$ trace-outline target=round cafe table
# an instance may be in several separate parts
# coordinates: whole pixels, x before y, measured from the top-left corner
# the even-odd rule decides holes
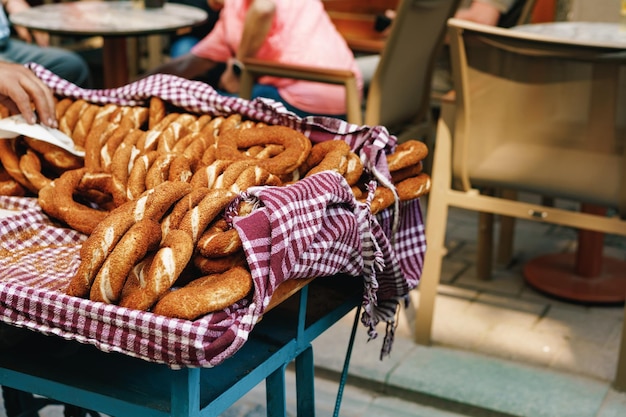
[[[524,277],[529,284],[541,291],[567,300],[601,304],[620,303],[626,301],[626,261],[603,255],[604,241],[604,234],[580,229],[578,233],[578,245],[575,253],[560,253],[543,255],[529,261],[524,267]],[[624,57],[595,64],[592,71],[593,85],[587,129],[587,134],[597,138],[597,146],[601,148],[613,143],[616,133],[617,104],[620,70],[626,74],[626,28],[617,23],[591,22],[555,22],[549,23],[522,25],[512,29],[563,42],[621,49]],[[581,210],[599,215],[606,215],[607,209],[589,204],[582,204]]]
[[[126,41],[129,37],[168,33],[203,23],[209,17],[204,10],[195,7],[166,2],[162,8],[144,8],[142,2],[136,1],[76,1],[40,5],[12,14],[10,18],[13,24],[58,35],[103,36],[103,68],[105,88],[113,88],[127,84],[129,80]]]

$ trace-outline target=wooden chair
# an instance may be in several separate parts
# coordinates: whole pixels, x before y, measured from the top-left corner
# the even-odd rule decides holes
[[[446,253],[445,240],[448,209],[452,207],[626,236],[626,88],[626,56],[623,49],[582,45],[569,41],[560,42],[520,31],[497,28],[451,19],[448,23],[456,97],[443,102],[441,117],[438,122],[432,174],[432,187],[428,197],[426,220],[427,249],[416,315],[416,342],[430,345],[433,316],[442,260]],[[564,199],[609,208],[615,215],[607,216],[502,198],[481,193],[485,189],[505,189]],[[626,378],[626,363],[621,363],[622,374]]]
[[[424,138],[433,131],[430,116],[430,81],[434,60],[440,48],[445,32],[445,22],[455,11],[460,0],[401,0],[397,10],[397,16],[392,25],[390,34],[382,52],[381,59],[371,84],[366,100],[362,103],[354,74],[350,71],[329,70],[322,68],[310,68],[299,66],[288,66],[252,59],[245,60],[242,78],[241,96],[249,99],[254,79],[264,75],[268,75],[338,84],[346,86],[347,121],[355,124],[382,125],[388,128],[393,134],[401,134],[400,138]]]
[[[376,20],[385,15],[387,10],[396,10],[398,6],[399,0],[322,0],[324,7],[337,29],[342,35],[350,47],[357,55],[364,54],[378,54],[384,47],[388,35],[376,25],[383,23]]]

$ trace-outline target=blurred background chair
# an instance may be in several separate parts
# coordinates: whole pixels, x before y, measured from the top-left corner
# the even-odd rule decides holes
[[[446,226],[449,208],[453,207],[611,234],[626,236],[626,99],[626,55],[623,48],[584,46],[571,40],[559,41],[515,30],[496,28],[452,19],[448,22],[455,92],[442,103],[442,113],[438,123],[432,174],[432,184],[426,216],[426,234],[428,243],[416,314],[415,339],[420,344],[430,344],[435,301],[441,273],[441,262],[446,253]],[[492,189],[517,191],[539,196],[547,196],[575,202],[578,207],[588,204],[609,209],[609,215],[598,215],[541,204],[541,199],[512,200],[484,193]],[[626,361],[621,360],[620,370],[626,377]],[[626,356],[626,344],[622,335],[622,356]],[[584,292],[585,282],[576,283]]]
[[[365,100],[361,100],[354,75],[351,71],[326,70],[322,68],[313,68],[278,65],[254,59],[245,59],[240,96],[249,99],[254,79],[264,75],[268,75],[345,85],[347,98],[347,121],[354,124],[382,125],[388,128],[391,133],[398,135],[400,141],[410,138],[415,139],[424,139],[433,133],[433,126],[430,110],[430,83],[434,62],[442,43],[445,31],[445,22],[456,10],[459,0],[401,0],[389,36],[384,45],[380,60]]]

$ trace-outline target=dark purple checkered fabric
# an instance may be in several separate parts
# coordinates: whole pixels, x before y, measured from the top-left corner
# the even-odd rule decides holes
[[[252,297],[227,308],[194,321],[180,320],[64,295],[64,291],[80,263],[79,250],[84,235],[55,223],[42,212],[35,199],[0,196],[0,209],[15,211],[10,216],[0,219],[0,319],[15,325],[93,345],[104,351],[113,351],[178,368],[186,366],[210,367],[217,365],[240,349],[265,309],[276,287],[285,280],[345,273],[364,279],[363,313],[362,322],[367,326],[370,337],[376,337],[376,325],[382,321],[388,324],[382,351],[388,351],[391,343],[389,328],[393,326],[397,306],[419,282],[425,248],[424,230],[419,200],[399,204],[398,210],[387,210],[377,216],[371,216],[368,204],[356,202],[344,178],[327,171],[286,187],[254,187],[238,197],[253,202],[258,206],[249,216],[230,218],[241,236],[255,285]],[[83,90],[38,66],[30,63],[30,68],[58,94],[100,103],[143,104],[152,96],[158,96],[189,111],[217,115],[242,114],[250,119],[289,126],[301,131],[314,141],[343,139],[362,157],[367,167],[383,181],[388,177],[384,153],[396,144],[383,127],[362,127],[348,124],[338,119],[315,117],[301,119],[285,111],[281,104],[261,99],[249,101],[219,95],[207,85],[166,75],[153,76],[117,89],[105,90]]]

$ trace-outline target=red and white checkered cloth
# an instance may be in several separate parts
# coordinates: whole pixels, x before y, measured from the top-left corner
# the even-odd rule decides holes
[[[226,309],[193,321],[180,320],[65,295],[65,289],[79,264],[79,247],[86,236],[55,223],[42,212],[35,198],[0,197],[0,209],[16,210],[16,214],[0,219],[0,319],[11,324],[93,345],[104,351],[114,351],[177,368],[188,366],[210,367],[217,365],[240,349],[266,307],[275,289],[285,280],[345,273],[365,279],[362,322],[367,326],[371,338],[376,336],[376,325],[382,321],[387,323],[387,336],[383,344],[383,353],[390,349],[396,307],[419,282],[425,249],[424,228],[419,200],[402,203],[397,211],[387,210],[377,216],[372,216],[367,205],[356,201],[344,179],[335,173],[324,172],[287,187],[254,187],[237,198],[252,201],[259,207],[246,217],[229,216],[241,236],[255,285],[253,296]],[[262,99],[250,101],[219,95],[208,85],[167,75],[156,75],[117,89],[103,90],[85,90],[60,79],[40,66],[29,64],[30,68],[58,94],[100,103],[143,104],[152,96],[158,96],[191,112],[225,115],[239,113],[250,119],[289,126],[302,132],[314,142],[342,138],[360,155],[369,169],[385,179],[388,175],[384,153],[395,145],[395,139],[382,127],[355,126],[334,118],[312,117],[301,119],[288,112],[278,103]]]

